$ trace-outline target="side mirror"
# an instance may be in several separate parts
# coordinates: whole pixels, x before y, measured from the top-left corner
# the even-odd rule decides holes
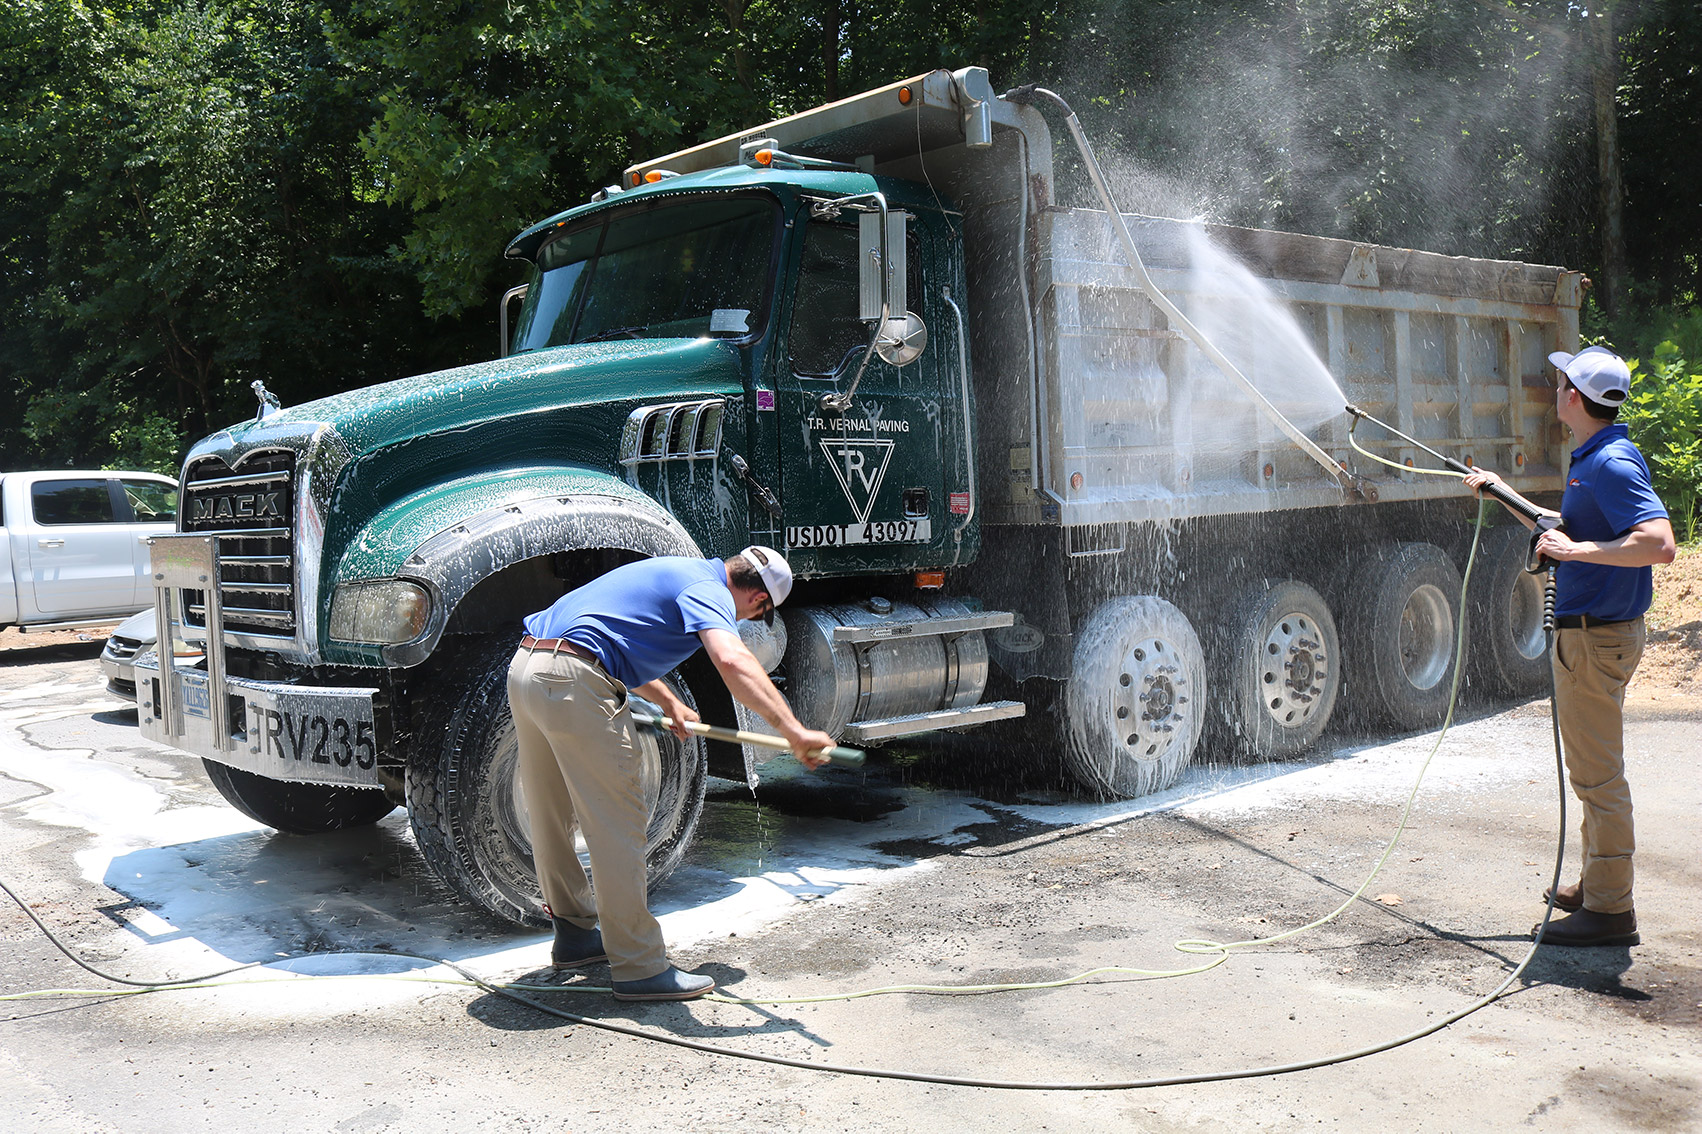
[[[509,318],[510,304],[517,299],[523,301],[529,290],[529,284],[521,284],[504,292],[499,304],[499,351],[498,358],[507,357],[510,353]]]
[[[907,271],[906,214],[895,211],[885,211],[886,229],[883,243],[881,224],[883,212],[869,211],[859,215],[859,319],[866,323],[877,323],[884,318],[901,318],[907,311]]]
[[[927,327],[916,313],[907,311],[903,315],[888,318],[885,329],[876,342],[876,350],[880,357],[890,365],[902,367],[914,361],[924,353],[928,338]]]

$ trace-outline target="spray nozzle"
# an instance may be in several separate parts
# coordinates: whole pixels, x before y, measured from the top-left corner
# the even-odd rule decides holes
[[[1345,408],[1346,412],[1356,418],[1367,418],[1370,416],[1358,407],[1351,403],[1346,403]]]

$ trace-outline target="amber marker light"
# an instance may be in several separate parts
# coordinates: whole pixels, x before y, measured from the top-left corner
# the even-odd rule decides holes
[[[647,172],[644,176],[645,183],[653,184],[658,182],[663,179],[662,175],[659,171],[654,170]]]
[[[1274,466],[1267,462],[1263,467],[1263,475],[1265,479],[1271,479],[1274,475]]]
[[[902,86],[898,92],[898,99],[901,105],[907,106],[912,103],[914,96],[912,89],[908,86]]]
[[[1071,475],[1069,483],[1073,490],[1078,490],[1082,488],[1084,483],[1084,477],[1079,471]]]
[[[774,151],[768,149],[759,150],[753,155],[753,159],[758,165],[765,166],[771,166],[774,159]]]
[[[939,589],[944,587],[945,576],[943,571],[917,571],[914,577],[916,587],[920,589]]]
[[[1515,455],[1515,465],[1519,467],[1523,467],[1526,460],[1524,453],[1519,453]]]
[[[631,187],[637,187],[641,182],[640,176],[636,173],[629,175],[629,182]]]

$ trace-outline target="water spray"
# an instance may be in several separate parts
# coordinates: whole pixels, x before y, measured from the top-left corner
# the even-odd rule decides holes
[[[1307,435],[1290,421],[1186,315],[1159,289],[1147,271],[1092,148],[1075,113],[1060,95],[1034,84],[1012,88],[1001,97],[1008,102],[1025,106],[1045,101],[1063,112],[1072,138],[1109,217],[1141,289],[1165,315],[1173,327],[1195,344],[1217,368],[1242,388],[1266,416],[1305,453],[1326,470],[1342,488],[1359,495],[1358,482]]]

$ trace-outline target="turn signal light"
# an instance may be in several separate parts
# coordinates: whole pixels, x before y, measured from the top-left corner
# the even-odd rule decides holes
[[[898,98],[901,105],[908,106],[913,101],[914,95],[912,89],[908,86],[904,86],[899,89],[898,94]]]
[[[774,151],[769,149],[758,150],[753,156],[753,160],[759,165],[764,166],[771,166],[774,159]]]

